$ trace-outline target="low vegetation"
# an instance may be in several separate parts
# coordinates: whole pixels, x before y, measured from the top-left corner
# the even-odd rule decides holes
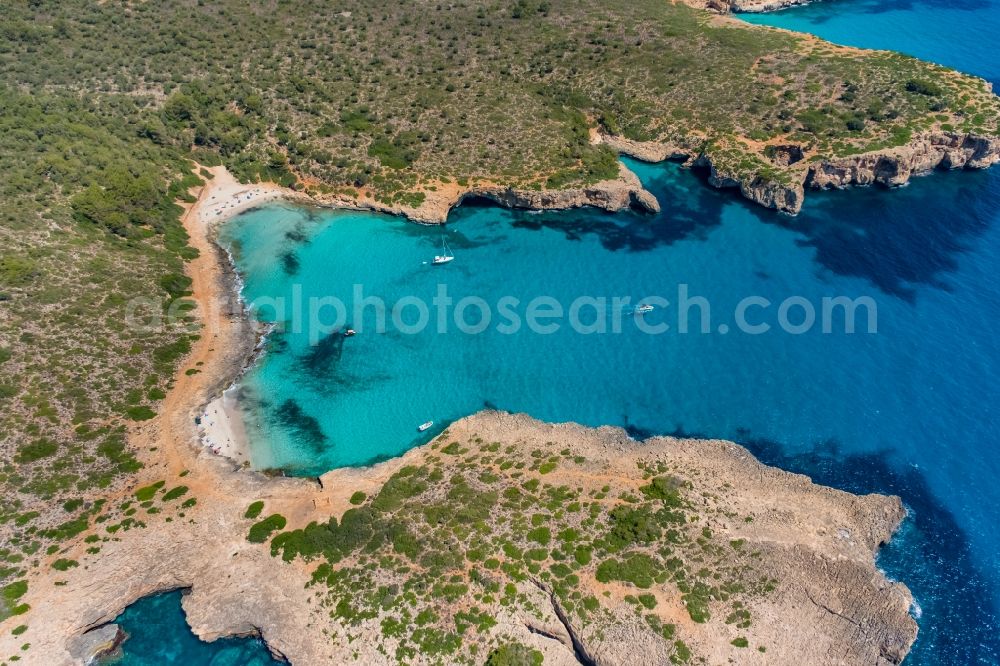
[[[767,156],[769,144],[798,145],[812,159],[902,144],[931,128],[997,135],[998,102],[982,81],[897,54],[843,49],[806,37],[724,21],[679,3],[656,0],[565,0],[493,2],[333,2],[164,0],[155,2],[10,0],[0,17],[0,419],[0,585],[16,581],[89,520],[98,497],[126,489],[141,465],[125,440],[128,426],[154,417],[178,366],[199,334],[190,314],[164,326],[167,304],[189,294],[184,262],[195,256],[179,217],[200,177],[192,172],[192,158],[206,165],[223,163],[244,181],[270,180],[315,193],[418,205],[429,189],[452,183],[494,182],[536,189],[577,186],[617,174],[615,155],[589,141],[593,128],[632,139],[667,141],[709,153],[726,172],[782,180],[787,173]],[[557,532],[551,525],[553,543],[532,542],[520,561],[539,569],[551,559]],[[356,501],[358,512],[394,513],[402,509],[381,497]],[[536,471],[548,478],[562,469],[542,462]],[[136,517],[123,517],[118,530],[141,523]],[[562,565],[590,557],[584,549]],[[473,478],[454,492],[479,487]]]
[[[754,622],[748,604],[775,589],[758,552],[740,551],[705,527],[706,518],[721,510],[702,497],[694,497],[682,471],[661,462],[641,462],[632,477],[625,476],[615,488],[594,486],[588,462],[580,456],[485,442],[478,437],[449,441],[446,433],[422,466],[406,466],[393,475],[377,494],[334,518],[277,534],[270,539],[271,555],[289,561],[300,559],[314,564],[312,580],[320,602],[349,635],[362,625],[378,628],[385,657],[405,662],[418,655],[451,663],[482,663],[481,655],[488,655],[487,664],[536,663],[536,653],[496,629],[498,616],[515,609],[544,618],[554,603],[580,637],[594,647],[604,641],[602,627],[624,621],[650,636],[678,664],[693,658],[669,609],[682,602],[692,622],[749,627]],[[272,517],[251,527],[248,538],[254,542],[270,531]],[[616,609],[622,597],[632,609],[623,619]],[[733,647],[746,642],[734,635]]]

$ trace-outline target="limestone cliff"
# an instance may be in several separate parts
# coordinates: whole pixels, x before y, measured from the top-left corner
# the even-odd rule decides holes
[[[759,158],[766,167],[762,172],[779,174],[770,178],[758,173],[746,173],[730,167],[701,146],[680,146],[655,142],[638,142],[614,136],[602,135],[597,139],[622,153],[645,161],[683,160],[686,165],[708,168],[710,182],[714,187],[738,189],[744,197],[766,207],[795,215],[801,210],[806,189],[842,188],[853,185],[879,185],[894,187],[905,185],[914,176],[925,174],[937,169],[979,169],[988,167],[1000,161],[1000,138],[941,131],[932,131],[915,136],[905,145],[845,157],[827,158],[820,155],[810,155],[800,146],[768,146]]]
[[[371,198],[350,199],[334,195],[316,197],[318,203],[343,208],[355,208],[402,215],[413,221],[428,224],[440,224],[445,222],[451,209],[470,197],[483,197],[505,207],[538,210],[562,210],[588,206],[610,211],[619,211],[632,207],[656,213],[660,208],[656,198],[644,188],[638,177],[623,165],[619,165],[619,176],[615,179],[606,180],[580,187],[555,190],[543,190],[521,189],[493,184],[477,184],[462,186],[453,183],[424,191],[424,201],[418,206],[381,202]]]
[[[892,187],[906,184],[912,176],[927,173],[935,169],[984,168],[1000,161],[1000,138],[958,134],[951,132],[935,132],[916,137],[906,146],[825,161],[809,167],[806,179],[806,185],[813,188],[844,187],[850,185],[860,185],[879,184]]]
[[[736,12],[758,13],[775,11],[794,6],[808,4],[811,0],[686,0],[686,4],[693,6],[723,13]]]

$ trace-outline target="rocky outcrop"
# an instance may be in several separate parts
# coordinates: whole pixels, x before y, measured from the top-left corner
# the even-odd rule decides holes
[[[114,654],[126,636],[119,626],[113,623],[103,625],[71,639],[68,646],[69,653],[76,662],[84,664],[90,664],[95,663],[107,656]]]
[[[806,157],[801,146],[793,144],[776,144],[765,147],[764,155],[773,163],[778,166],[788,167],[801,161]]]
[[[894,187],[905,185],[914,176],[928,173],[936,169],[986,168],[1000,161],[1000,138],[940,131],[919,135],[903,146],[844,157],[808,162],[802,147],[791,145],[768,146],[761,157],[781,169],[781,179],[770,179],[757,174],[734,173],[719,165],[712,155],[700,147],[682,147],[667,143],[631,141],[620,137],[601,135],[596,139],[623,154],[646,161],[683,160],[686,165],[706,168],[709,173],[708,182],[717,188],[737,188],[744,197],[763,206],[794,215],[801,210],[807,188],[816,189],[839,188],[855,185],[879,185]]]
[[[729,3],[729,10],[735,12],[753,12],[757,13],[774,11],[798,5],[808,4],[810,0],[731,0]]]
[[[966,134],[939,132],[921,136],[902,147],[825,161],[810,168],[806,180],[808,186],[817,189],[877,184],[893,187],[906,184],[912,176],[927,173],[937,168],[953,169],[962,168],[985,168],[1000,160],[1000,138],[992,138]]]
[[[603,144],[616,151],[642,161],[653,163],[665,161],[688,161],[698,154],[700,148],[695,145],[677,145],[665,142],[653,141],[638,141],[619,136],[601,133],[595,133],[593,137],[593,142]]]
[[[686,3],[692,6],[722,13],[738,12],[755,13],[769,12],[799,5],[808,4],[811,0],[686,0]]]
[[[659,212],[660,207],[655,197],[643,187],[637,176],[622,165],[619,178],[615,180],[603,181],[583,188],[562,190],[524,190],[502,187],[487,187],[473,188],[466,196],[480,196],[491,200],[505,207],[538,210],[561,210],[589,206],[611,211],[617,211],[632,207],[651,212]]]
[[[465,187],[453,186],[426,190],[424,201],[418,206],[380,202],[373,199],[347,199],[335,195],[317,198],[318,203],[342,208],[370,210],[392,214],[402,215],[415,222],[427,224],[441,224],[445,222],[451,209],[469,197],[483,197],[505,207],[538,210],[562,210],[587,206],[598,208],[612,212],[632,208],[658,213],[660,207],[655,197],[644,188],[638,177],[623,165],[619,165],[619,178],[602,181],[582,187],[555,190],[514,188],[508,186],[479,184]]]
[[[755,175],[748,177],[737,175],[732,175],[720,170],[709,156],[701,155],[693,162],[693,166],[701,166],[709,169],[709,184],[719,188],[737,188],[744,197],[762,206],[791,214],[797,214],[801,209],[804,198],[804,188],[800,179],[794,179],[787,183],[767,179]]]

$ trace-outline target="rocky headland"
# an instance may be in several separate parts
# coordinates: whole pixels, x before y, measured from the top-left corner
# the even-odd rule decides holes
[[[826,158],[810,154],[808,148],[796,145],[776,144],[764,153],[770,155],[774,166],[782,170],[781,177],[770,178],[754,173],[743,173],[717,164],[710,153],[692,145],[679,146],[656,142],[639,142],[603,134],[597,139],[623,154],[645,161],[656,162],[668,160],[682,161],[686,166],[706,168],[709,172],[709,184],[721,188],[737,188],[744,197],[763,206],[796,215],[801,210],[807,189],[824,189],[874,185],[897,187],[907,184],[912,177],[928,174],[937,169],[979,169],[986,168],[1000,161],[1000,138],[943,131],[935,131],[918,135],[904,145],[844,157]]]
[[[746,450],[730,442],[655,438],[638,443],[619,429],[545,424],[522,415],[486,411],[454,423],[440,439],[373,468],[334,470],[315,480],[268,478],[202,455],[188,485],[198,503],[178,514],[175,507],[112,539],[102,535],[100,555],[69,552],[81,565],[71,576],[36,576],[28,599],[33,608],[25,618],[32,664],[79,664],[118,639],[107,623],[137,598],[160,590],[188,589],[182,604],[195,634],[206,640],[229,635],[261,635],[273,652],[295,664],[394,663],[407,645],[418,649],[410,663],[432,663],[443,655],[423,654],[414,617],[425,610],[435,630],[458,636],[446,653],[450,662],[482,663],[482,655],[512,644],[542,653],[546,663],[636,664],[705,658],[709,663],[899,664],[917,634],[906,586],[888,580],[874,566],[873,556],[905,516],[898,497],[858,496],[813,484],[808,478],[759,464]],[[384,600],[370,609],[367,591],[410,589],[419,582],[394,543],[409,543],[399,533],[383,547],[362,527],[366,549],[288,558],[272,547],[247,540],[255,520],[244,515],[251,501],[263,500],[264,513],[286,517],[288,529],[351,523],[346,512],[364,513],[390,530],[396,519],[411,524],[416,570],[430,568],[435,586],[450,582],[450,591],[415,598],[412,614]],[[483,510],[481,556],[467,531],[445,520],[436,526],[413,523],[411,511],[428,516],[449,505],[452,512]],[[601,536],[629,512],[646,515],[640,532],[620,537],[629,543],[602,557]],[[370,561],[383,562],[366,587],[344,588],[331,572],[358,584]],[[538,493],[528,512],[495,498]],[[463,620],[470,628],[455,633],[469,609],[493,621]],[[639,572],[609,571],[608,562],[631,562]],[[458,486],[466,494],[464,503],[449,502]],[[11,654],[13,639],[5,634],[0,649]],[[529,548],[552,541],[544,557]],[[576,556],[553,560],[559,547]],[[646,574],[639,565],[661,561]],[[559,570],[558,563],[569,562],[570,575]],[[358,507],[357,492],[369,499]],[[168,506],[161,493],[153,502]]]
[[[345,197],[338,195],[314,195],[313,200],[319,204],[338,208],[359,209],[401,215],[415,222],[427,224],[443,224],[451,210],[467,198],[479,197],[490,200],[504,207],[537,210],[564,210],[588,206],[613,212],[631,208],[658,213],[660,208],[656,198],[644,188],[637,176],[623,165],[619,165],[618,178],[600,181],[586,186],[554,190],[520,188],[489,183],[461,186],[456,183],[438,184],[423,191],[424,200],[417,206],[398,203],[385,203],[369,197]]]
[[[811,0],[691,0],[686,3],[693,6],[723,13],[735,12],[758,13],[769,12],[800,5],[808,4]]]

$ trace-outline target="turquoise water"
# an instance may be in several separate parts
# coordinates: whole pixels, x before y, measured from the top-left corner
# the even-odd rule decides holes
[[[636,329],[634,315],[624,315],[622,333],[585,335],[566,327],[547,336],[523,330],[510,336],[491,326],[479,336],[431,328],[410,336],[391,326],[376,332],[374,310],[345,321],[360,332],[350,339],[330,334],[311,346],[307,331],[277,330],[268,341],[268,352],[242,383],[256,465],[312,473],[396,455],[432,436],[450,421],[487,406],[528,413],[546,420],[623,425],[637,436],[671,433],[730,438],[744,443],[765,461],[809,474],[818,481],[858,492],[899,493],[913,512],[899,536],[880,555],[880,566],[912,587],[922,630],[909,664],[998,663],[997,610],[1000,558],[998,470],[1000,345],[994,333],[1000,318],[1000,171],[938,174],[891,193],[878,189],[812,194],[798,218],[781,217],[706,186],[699,176],[673,166],[628,162],[664,206],[658,216],[583,210],[535,215],[471,203],[454,211],[444,231],[373,214],[321,211],[275,206],[248,213],[223,230],[246,280],[246,298],[283,297],[338,296],[351,310],[354,283],[390,304],[411,295],[430,303],[441,283],[455,300],[476,295],[495,305],[503,295],[526,301],[545,295],[567,305],[579,296],[641,298],[660,294],[674,303],[646,316],[651,323],[670,322],[671,332],[651,336]],[[992,48],[1000,23],[997,6],[976,1],[905,3],[841,0],[751,19],[806,31],[844,43],[897,49],[1000,80],[1000,57]],[[877,333],[844,334],[841,320],[828,335],[818,327],[798,336],[778,330],[775,308],[793,295],[819,308],[823,296],[871,297],[877,306]],[[677,333],[677,291],[680,284],[711,302],[711,333]],[[739,333],[732,313],[741,298],[764,297],[775,305],[751,317],[774,326],[766,335]],[[435,268],[424,263],[440,250],[443,235],[457,257],[451,264]],[[431,418],[438,425],[421,437],[415,426]],[[264,308],[264,319],[291,319]]]
[[[168,665],[189,666],[268,666],[279,663],[272,659],[269,652],[259,639],[222,639],[209,643],[201,641],[192,633],[186,622],[181,605],[181,591],[175,591],[146,597],[131,605],[115,620],[128,635],[127,640],[122,644],[120,657],[104,662],[116,666],[164,666]]]
[[[537,214],[469,204],[454,211],[444,231],[384,216],[275,206],[251,212],[226,228],[224,241],[234,246],[249,301],[264,296],[291,296],[299,284],[304,297],[335,295],[350,303],[354,283],[389,302],[414,294],[429,302],[443,283],[455,299],[476,294],[491,303],[508,294],[526,301],[545,294],[567,304],[578,296],[675,296],[679,282],[711,303],[713,333],[646,335],[627,322],[620,334],[584,335],[566,328],[550,335],[426,331],[417,335],[370,331],[375,313],[349,322],[360,334],[310,347],[306,331],[274,333],[268,352],[242,383],[256,465],[313,473],[399,454],[452,420],[487,406],[528,413],[545,420],[624,425],[637,435],[671,433],[731,438],[746,444],[766,460],[849,490],[899,492],[915,516],[880,560],[890,573],[910,583],[920,605],[922,631],[913,662],[926,664],[963,649],[968,661],[994,659],[997,488],[997,377],[1000,349],[993,331],[1000,317],[1000,226],[1000,172],[941,173],[894,192],[872,189],[813,195],[799,218],[781,217],[711,188],[678,166],[629,162],[666,211],[658,216],[585,210]],[[793,295],[819,304],[824,296],[871,297],[877,305],[878,333],[825,334],[818,328],[802,335],[717,333],[718,323],[732,324],[735,304],[746,296],[763,296],[776,304]],[[441,268],[424,264],[439,248],[444,233],[457,260]],[[439,426],[425,437],[417,436],[416,425],[432,418]],[[648,317],[672,321],[669,307]],[[773,312],[753,320],[777,321]]]

